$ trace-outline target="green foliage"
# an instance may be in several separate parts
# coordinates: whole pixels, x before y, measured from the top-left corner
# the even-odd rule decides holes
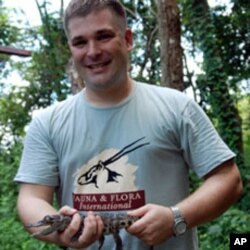
[[[194,0],[190,1],[181,0],[183,12],[182,10],[183,29],[184,35],[187,34],[186,38],[193,43],[193,51],[201,51],[203,54],[203,61],[202,66],[203,72],[197,75],[196,86],[200,96],[200,105],[205,109],[212,119],[216,121],[219,133],[232,150],[237,153],[237,161],[240,166],[244,165],[242,156],[243,152],[243,139],[241,125],[241,118],[238,111],[237,104],[238,98],[237,94],[240,89],[240,80],[248,79],[250,75],[248,59],[246,59],[249,48],[249,41],[250,29],[246,27],[245,23],[249,18],[249,13],[244,4],[237,0],[237,8],[234,6],[229,14],[225,14],[225,6],[220,6],[214,9],[210,9],[206,1],[198,1]],[[240,6],[247,11],[241,14],[237,11]],[[240,39],[242,45],[237,45]],[[239,46],[243,49],[241,52]]]
[[[19,220],[17,213],[16,207],[16,203],[18,190],[18,186],[13,181],[17,168],[18,168],[22,147],[21,143],[16,143],[15,145],[7,150],[0,149],[0,196],[0,215],[1,219],[0,228],[0,232],[1,250],[11,250],[15,249],[26,250],[39,250],[37,249],[55,250],[59,247],[43,243],[29,236],[25,231]]]
[[[141,1],[137,1],[137,4],[133,1],[128,1],[124,0],[123,2],[127,10],[128,16],[128,26],[135,30],[134,35],[134,39],[133,50],[131,56],[131,70],[133,78],[139,81],[147,82],[153,84],[158,84],[161,78],[160,65],[160,47],[158,35],[157,13],[155,1],[153,0]]]
[[[242,96],[242,97],[239,101],[238,106],[242,120],[243,137],[244,147],[244,154],[246,165],[250,167],[250,114],[249,110],[250,104],[250,95],[244,95],[246,96]]]
[[[236,115],[239,108],[242,121],[244,149],[246,164],[241,164],[241,171],[244,182],[244,195],[237,205],[216,220],[199,228],[199,234],[201,249],[206,250],[214,249],[219,250],[228,249],[229,234],[235,232],[250,232],[249,224],[250,192],[250,177],[249,173],[250,163],[250,137],[249,96],[244,97],[239,103],[239,81],[250,78],[249,67],[249,31],[249,1],[241,0],[232,0],[233,6],[231,15],[225,15],[225,6],[220,6],[210,10],[205,16],[201,5],[193,8],[191,0],[179,0],[182,13],[183,35],[193,46],[189,52],[193,53],[202,51],[204,58],[202,65],[203,73],[197,76],[197,91],[200,95],[201,103],[218,127],[222,135],[232,148],[236,148],[241,128],[238,117]],[[69,56],[66,39],[60,22],[61,12],[49,13],[47,7],[50,1],[39,1],[38,7],[43,25],[39,27],[27,27],[24,33],[19,34],[19,29],[10,25],[8,14],[0,4],[0,44],[12,44],[18,41],[22,46],[33,50],[32,60],[19,63],[12,64],[29,84],[20,88],[12,87],[6,92],[0,84],[0,111],[0,192],[1,196],[0,205],[0,215],[1,219],[0,232],[1,249],[6,250],[18,249],[29,250],[38,249],[55,250],[59,247],[38,241],[27,234],[18,219],[16,208],[18,186],[12,182],[18,167],[22,148],[21,143],[24,133],[24,128],[29,122],[32,111],[49,105],[55,101],[65,99],[69,92],[69,84],[67,83],[65,69]],[[132,71],[133,77],[139,80],[155,83],[160,82],[160,48],[157,33],[157,22],[155,0],[135,1],[123,0],[128,10],[129,24],[135,32],[134,50],[131,56],[132,66],[137,65]],[[191,175],[192,187],[194,191],[201,183],[195,176]],[[0,56],[0,74],[5,62],[10,58]]]
[[[242,120],[243,140],[243,144],[244,152],[243,156],[244,162],[245,164],[240,167],[240,169],[243,181],[244,193],[240,203],[238,204],[238,208],[239,208],[250,213],[250,160],[250,115],[249,111],[250,101],[250,95],[244,95],[239,101],[238,106]]]
[[[17,27],[11,25],[11,22],[8,15],[8,11],[3,5],[2,7],[0,2],[0,28],[0,45],[8,45],[12,43],[17,41],[20,33]]]
[[[22,38],[24,47],[34,49],[39,47],[38,51],[33,53],[32,62],[12,63],[12,66],[17,68],[23,74],[23,78],[27,80],[30,84],[20,87],[9,84],[8,89],[1,85],[0,96],[0,165],[0,192],[1,196],[0,203],[0,215],[1,219],[0,232],[1,249],[6,250],[18,249],[29,250],[45,249],[48,250],[55,250],[60,248],[53,245],[44,243],[33,238],[26,232],[20,222],[17,214],[16,205],[18,186],[12,181],[15,175],[19,164],[22,148],[21,143],[21,139],[24,135],[24,128],[29,123],[31,112],[35,109],[47,106],[54,101],[64,99],[68,93],[69,88],[65,81],[66,77],[65,69],[69,54],[65,37],[57,17],[47,13],[46,6],[40,6],[45,23],[41,29],[27,29]],[[17,41],[17,31],[20,29],[11,26],[7,12],[3,12],[4,8],[0,7],[0,22],[1,26],[0,33],[0,44],[7,45]],[[9,57],[0,55],[0,67],[4,68],[5,62],[9,60]]]
[[[36,107],[45,107],[51,104],[55,101],[65,99],[70,92],[69,85],[67,81],[66,68],[69,58],[69,51],[66,37],[64,33],[60,13],[61,12],[49,13],[47,7],[48,4],[46,0],[44,3],[40,5],[38,3],[38,7],[43,25],[36,31],[38,35],[33,44],[34,48],[39,41],[39,49],[33,52],[32,60],[30,64],[26,65],[19,65],[20,70],[23,72],[23,77],[30,83],[28,87],[26,87],[26,93],[25,100],[28,98],[33,99],[31,105]]]
[[[8,15],[8,10],[2,5],[2,1],[0,1],[0,44],[1,46],[8,45],[15,43],[19,40],[20,37],[19,36],[20,32],[16,26],[11,25],[11,21]],[[2,54],[0,54],[0,79],[7,76],[9,72],[6,68],[6,64],[7,64],[9,60],[9,56]],[[1,80],[0,83],[1,85]]]
[[[30,116],[34,110],[48,106],[56,101],[65,99],[70,92],[70,86],[67,80],[66,67],[69,57],[69,51],[66,38],[63,31],[60,13],[48,13],[47,8],[47,2],[42,3],[44,4],[38,6],[43,24],[41,27],[33,28],[27,28],[26,32],[23,35],[24,40],[23,44],[28,46],[28,48],[32,47],[32,61],[12,62],[12,67],[18,69],[23,78],[28,84],[21,87],[17,87],[10,84],[8,91],[4,91],[0,94],[1,96],[0,107],[2,111],[0,118],[0,143],[9,143],[9,141],[5,142],[6,138],[10,138],[12,140],[24,135],[24,129],[30,120]]]
[[[29,122],[30,118],[27,114],[29,111],[29,107],[25,106],[26,104],[22,97],[22,89],[13,87],[9,94],[0,95],[1,99],[0,100],[0,108],[1,112],[0,119],[0,142],[6,144],[14,143],[20,137],[24,136],[24,129],[28,122]],[[0,147],[1,149],[1,144]]]
[[[235,208],[231,208],[221,216],[217,219],[210,223],[203,226],[199,227],[199,233],[200,249],[205,250],[222,250],[229,249],[229,243],[230,237],[229,239],[230,234],[235,233],[245,233],[250,232],[250,214],[246,212],[239,210]]]

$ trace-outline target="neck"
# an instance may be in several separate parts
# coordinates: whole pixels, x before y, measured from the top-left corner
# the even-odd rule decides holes
[[[86,86],[85,91],[85,95],[88,102],[97,106],[103,106],[101,107],[107,106],[111,106],[115,105],[119,103],[128,97],[132,90],[132,79],[128,78],[126,82],[126,83],[114,86],[111,89],[94,90]]]

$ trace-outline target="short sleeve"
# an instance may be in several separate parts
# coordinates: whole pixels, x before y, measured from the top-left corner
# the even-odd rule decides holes
[[[198,176],[202,177],[221,164],[226,161],[235,157],[235,155],[228,147],[221,138],[211,122],[205,113],[198,104],[191,100],[190,100],[183,111],[180,122],[180,135],[181,145],[185,159],[189,165],[198,175]]]
[[[21,160],[20,166],[14,180],[18,182],[23,182],[43,185],[56,186],[59,184],[58,163],[57,155],[53,147],[52,143],[50,139],[49,130],[49,120],[46,116],[42,115],[41,116],[34,118],[30,125],[26,136],[24,142],[24,148]]]

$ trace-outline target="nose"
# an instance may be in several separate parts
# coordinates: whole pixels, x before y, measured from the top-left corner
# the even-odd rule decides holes
[[[90,42],[89,42],[87,50],[87,55],[90,57],[94,58],[98,56],[99,54],[100,56],[101,50],[97,42],[96,41],[92,41]]]

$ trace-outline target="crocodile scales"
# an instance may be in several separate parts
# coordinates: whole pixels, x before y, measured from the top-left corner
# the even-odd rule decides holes
[[[125,215],[126,216],[121,216],[107,217],[101,216],[104,226],[104,228],[102,236],[99,240],[99,250],[101,249],[104,243],[105,239],[105,235],[113,235],[114,240],[116,245],[116,250],[123,250],[123,243],[121,238],[119,234],[120,229],[126,229],[135,222],[138,218],[133,217]],[[71,221],[73,217],[61,215],[46,215],[43,219],[35,223],[26,225],[26,228],[39,227],[44,226],[48,226],[44,229],[40,230],[33,233],[32,236],[47,235],[57,231],[60,232],[64,231]],[[84,222],[84,216],[82,216],[82,221],[80,229],[73,237],[72,240],[77,240],[81,233],[83,229],[84,225],[83,220]]]

